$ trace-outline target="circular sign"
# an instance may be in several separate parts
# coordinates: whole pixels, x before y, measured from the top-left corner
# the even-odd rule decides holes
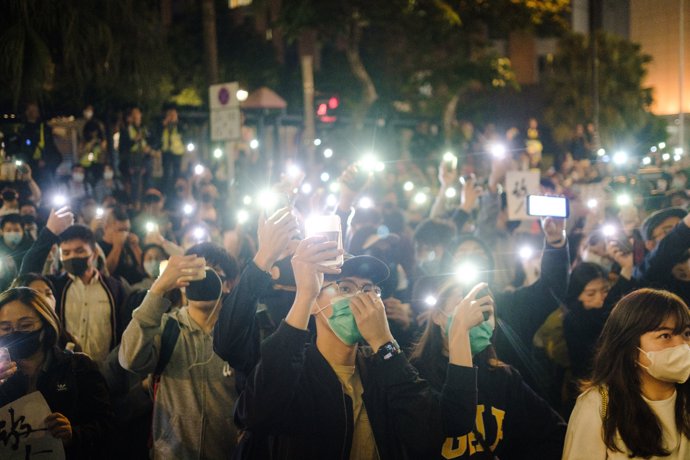
[[[229,102],[230,98],[230,94],[227,88],[226,87],[222,87],[218,92],[218,98],[219,102],[223,105],[225,105]]]

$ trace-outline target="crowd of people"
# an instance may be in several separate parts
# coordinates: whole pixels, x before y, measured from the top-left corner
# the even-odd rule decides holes
[[[331,155],[311,166],[291,160],[279,181],[261,192],[258,178],[238,177],[246,187],[229,197],[212,167],[191,168],[176,110],[169,107],[155,136],[143,127],[141,110],[132,108],[114,146],[100,123],[86,110],[79,157],[66,178],[55,173],[60,160],[49,129],[31,106],[15,149],[5,146],[15,168],[2,182],[0,217],[0,347],[7,347],[10,359],[0,363],[0,407],[38,390],[53,412],[45,421],[46,431],[63,442],[67,458],[442,459],[525,459],[690,458],[690,219],[684,162],[652,157],[654,169],[640,170],[603,160],[593,127],[578,126],[567,152],[551,167],[545,164],[537,120],[531,120],[523,136],[515,127],[500,136],[492,127],[480,139],[466,123],[452,140],[453,156],[437,149],[420,158],[413,138],[411,154],[380,158]],[[570,216],[509,221],[506,174],[515,170],[542,172],[538,194],[568,197]],[[314,216],[337,216],[339,230],[316,228]],[[153,175],[156,160],[164,173]]]

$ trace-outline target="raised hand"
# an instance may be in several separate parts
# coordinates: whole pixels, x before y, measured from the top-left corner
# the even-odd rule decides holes
[[[190,281],[206,266],[205,258],[192,255],[187,256],[171,256],[165,269],[159,276],[153,284],[149,291],[161,295],[174,289],[188,286]]]
[[[566,241],[566,219],[551,217],[547,217],[542,220],[542,226],[545,236],[546,241],[552,246],[557,247],[561,247],[565,245]]]
[[[484,312],[488,313],[493,316],[494,305],[494,301],[491,295],[486,295],[480,298],[477,298],[478,293],[489,286],[485,283],[479,283],[471,289],[469,293],[455,306],[452,314],[453,318],[449,332],[447,330],[450,364],[472,367],[472,357],[469,339],[469,330],[480,324],[484,321]]]
[[[54,234],[59,236],[60,234],[74,223],[74,216],[69,207],[65,206],[57,210],[52,209],[50,215],[46,224],[46,228]]]
[[[298,223],[296,218],[292,213],[290,208],[282,208],[266,219],[263,214],[259,217],[258,234],[258,250],[254,260],[255,264],[263,271],[269,272],[274,264],[286,250],[290,241],[294,239],[298,234]]]
[[[291,261],[296,283],[296,296],[305,299],[313,300],[317,298],[323,285],[324,274],[336,274],[340,273],[340,269],[323,265],[342,254],[342,250],[337,249],[337,242],[327,241],[324,237],[316,236],[301,241],[299,244]]]
[[[384,299],[383,302],[388,320],[396,323],[405,330],[409,328],[412,322],[412,312],[410,304],[403,303],[396,298],[390,297],[391,298]]]
[[[383,345],[388,342],[393,340],[389,327],[384,304],[378,296],[371,292],[357,294],[350,299],[350,306],[358,328],[362,336],[375,352]]]

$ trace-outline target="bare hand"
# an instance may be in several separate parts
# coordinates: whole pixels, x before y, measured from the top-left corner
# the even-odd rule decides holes
[[[6,380],[16,373],[17,369],[17,364],[13,361],[6,362],[0,363],[0,384],[4,383]]]
[[[360,332],[375,353],[383,344],[393,340],[393,338],[389,328],[384,305],[380,298],[373,293],[360,293],[350,298],[350,307]]]
[[[542,226],[545,236],[546,241],[551,245],[557,247],[561,247],[565,245],[566,239],[566,219],[551,217],[547,217],[542,220]]]
[[[205,267],[206,263],[205,258],[192,255],[186,256],[171,256],[165,269],[159,276],[150,289],[151,292],[162,295],[176,288],[186,287],[199,271]]]
[[[328,241],[323,237],[317,236],[302,240],[299,244],[291,261],[296,283],[297,296],[302,296],[306,299],[317,299],[323,285],[324,274],[339,274],[341,269],[328,267],[323,264],[341,255],[342,251],[337,248],[337,242]]]
[[[634,258],[632,252],[622,250],[616,241],[608,241],[607,246],[607,253],[611,259],[613,259],[621,268],[621,276],[627,279],[631,279],[634,266]]]
[[[21,173],[21,180],[26,181],[28,182],[32,180],[32,171],[29,165],[25,163],[24,162],[21,166],[22,170],[26,172]]]
[[[289,208],[281,208],[266,220],[263,214],[259,217],[258,234],[258,250],[254,260],[255,264],[262,270],[268,272],[274,264],[286,250],[290,241],[298,235],[298,225],[297,220]]]
[[[439,167],[439,171],[438,178],[443,189],[451,186],[455,184],[458,180],[458,173],[456,168],[450,170],[446,167],[449,163],[442,161]]]
[[[476,204],[478,198],[482,191],[481,187],[476,185],[476,178],[474,174],[467,178],[461,192],[461,208],[465,211],[469,213],[473,210]]]
[[[405,331],[409,328],[412,322],[412,312],[410,304],[403,303],[395,298],[391,297],[383,300],[383,302],[388,320],[399,324]]]
[[[138,236],[134,233],[130,232],[127,237],[127,244],[131,247],[138,247],[139,245],[139,240]]]
[[[485,321],[483,313],[488,312],[493,313],[493,308],[494,302],[492,297],[488,295],[478,299],[476,297],[481,290],[489,286],[485,283],[479,283],[471,289],[469,293],[455,306],[453,314],[454,316],[450,331],[448,331],[449,341],[452,344],[458,336],[467,335],[469,330]]]
[[[49,415],[45,420],[45,424],[47,429],[54,438],[61,439],[65,444],[72,440],[72,427],[70,422],[63,414],[55,412]]]
[[[69,207],[65,206],[57,210],[52,209],[50,215],[46,224],[46,228],[54,234],[58,236],[69,227],[74,224],[74,218],[73,214],[70,210]]]
[[[129,235],[129,231],[113,231],[108,233],[108,239],[110,239],[113,246],[120,247],[124,246],[128,239]]]

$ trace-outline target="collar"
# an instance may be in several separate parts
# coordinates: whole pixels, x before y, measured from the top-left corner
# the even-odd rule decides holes
[[[67,276],[71,279],[73,283],[80,282],[81,284],[90,285],[99,284],[100,274],[98,270],[97,271],[96,269],[95,274],[89,282],[88,284],[84,283],[83,282],[80,277],[78,277],[67,272]]]

